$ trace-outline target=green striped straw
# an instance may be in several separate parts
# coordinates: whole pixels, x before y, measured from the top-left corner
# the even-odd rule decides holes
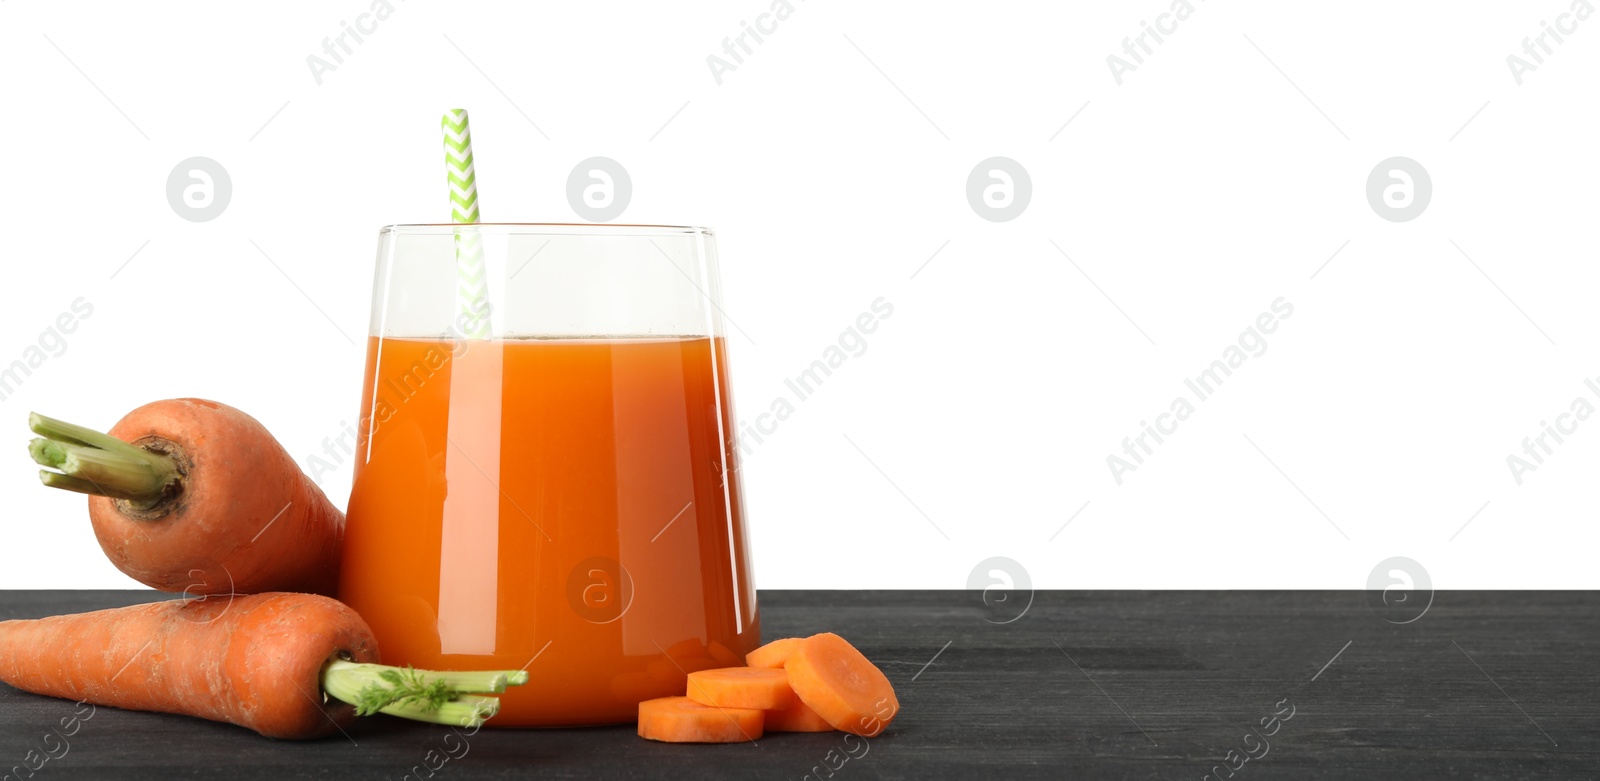
[[[468,113],[465,109],[451,109],[443,115],[441,122],[450,195],[452,222],[458,224],[476,224],[479,220],[479,209]],[[458,302],[464,323],[473,324],[464,336],[474,339],[487,338],[491,332],[489,318],[480,316],[481,302],[486,302],[488,293],[487,272],[481,237],[477,231],[457,229],[454,234],[454,247],[457,266]]]

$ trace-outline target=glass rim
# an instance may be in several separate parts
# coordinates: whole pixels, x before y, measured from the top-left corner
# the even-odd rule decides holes
[[[452,233],[466,227],[485,229],[495,233],[522,235],[584,236],[714,236],[715,232],[710,228],[694,226],[643,224],[485,222],[475,223],[433,223],[391,224],[380,227],[380,236],[414,234],[432,235]]]

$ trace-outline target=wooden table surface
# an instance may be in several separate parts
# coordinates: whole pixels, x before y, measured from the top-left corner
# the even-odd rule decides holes
[[[759,596],[768,638],[834,630],[854,642],[886,671],[902,700],[903,714],[885,734],[864,743],[838,734],[771,735],[752,745],[690,746],[644,742],[629,727],[479,732],[462,748],[440,727],[375,718],[331,739],[307,743],[272,741],[235,727],[173,716],[99,709],[62,745],[47,733],[73,712],[73,704],[0,687],[0,775],[27,779],[23,764],[30,750],[54,752],[34,778],[414,779],[605,778],[921,779],[972,778],[1202,779],[1206,775],[1252,779],[1413,778],[1535,778],[1600,780],[1600,595],[1592,592],[1438,592],[1424,615],[1408,623],[1372,606],[1366,592],[1043,592],[1013,595],[1008,612],[985,608],[978,592],[768,591]],[[0,591],[0,618],[28,618],[166,598],[149,592]],[[457,756],[429,775],[423,757],[448,745]]]

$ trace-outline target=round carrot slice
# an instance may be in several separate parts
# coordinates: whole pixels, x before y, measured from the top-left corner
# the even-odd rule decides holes
[[[746,662],[750,667],[763,668],[782,668],[804,638],[785,638],[770,642],[751,652],[746,657]]]
[[[855,734],[874,738],[898,715],[899,705],[891,684],[885,675],[855,648],[836,634],[824,633],[805,639],[788,660],[785,667],[791,686],[800,699],[836,729]]]
[[[784,670],[769,668],[733,667],[700,671],[689,673],[687,683],[688,698],[698,703],[710,706],[771,710],[789,707],[797,700]]]
[[[770,732],[824,732],[833,731],[833,726],[802,701],[797,700],[791,708],[765,711],[765,729]]]
[[[688,697],[676,696],[643,701],[639,705],[638,733],[641,737],[658,741],[680,743],[728,743],[754,741],[764,735],[764,714],[761,710],[710,707],[691,701]]]

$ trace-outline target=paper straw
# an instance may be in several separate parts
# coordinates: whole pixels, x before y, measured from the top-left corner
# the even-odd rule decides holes
[[[465,109],[450,109],[441,119],[453,224],[473,224],[479,222],[479,209],[468,113]],[[457,229],[454,234],[454,245],[457,269],[459,307],[467,327],[464,336],[475,339],[487,338],[491,332],[489,319],[481,314],[488,299],[487,272],[481,237],[477,231]]]

